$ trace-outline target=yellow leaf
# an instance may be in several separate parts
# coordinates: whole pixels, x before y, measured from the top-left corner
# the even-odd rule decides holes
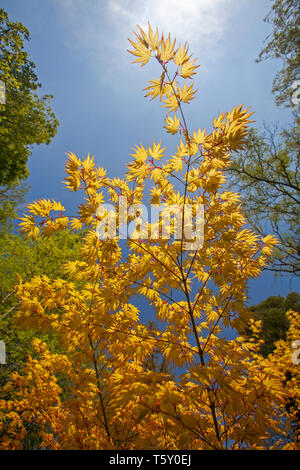
[[[155,143],[153,139],[153,144],[152,148],[150,147],[148,147],[148,152],[151,157],[157,160],[160,160],[163,156],[164,155],[163,151],[164,151],[166,147],[162,148],[161,147],[161,139],[157,145]]]
[[[172,119],[169,115],[165,118],[166,126],[164,126],[168,133],[175,134],[177,133],[179,125],[180,125],[180,119],[176,117],[175,113],[173,118]]]
[[[199,65],[193,66],[195,65],[193,65],[196,59],[194,59],[194,60],[186,62],[181,66],[180,75],[184,78],[190,78],[197,72],[194,72],[195,69],[199,67]]]

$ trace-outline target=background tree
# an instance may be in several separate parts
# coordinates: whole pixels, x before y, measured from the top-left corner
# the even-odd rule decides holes
[[[46,274],[51,277],[57,275],[58,266],[65,260],[72,259],[77,253],[77,236],[73,234],[63,233],[49,242],[44,240],[33,246],[31,242],[18,235],[14,235],[12,231],[17,208],[23,201],[28,187],[24,181],[28,175],[27,162],[34,144],[48,144],[57,132],[58,122],[50,107],[51,95],[39,96],[38,90],[41,86],[35,73],[35,66],[25,48],[25,44],[30,38],[28,29],[19,22],[11,22],[4,10],[0,8],[0,79],[2,87],[0,106],[0,339],[6,343],[6,365],[2,366],[0,372],[0,395],[11,373],[21,369],[26,361],[29,352],[32,351],[31,342],[33,334],[30,330],[26,331],[15,323],[15,313],[18,303],[14,293],[18,274],[26,279],[39,274]],[[23,448],[36,447],[38,440],[36,432],[36,425],[32,424],[27,428],[28,432]],[[55,335],[40,332],[39,336],[43,338],[53,351],[57,345]]]
[[[34,333],[29,330],[25,332],[23,328],[16,325],[14,320],[16,311],[18,307],[18,301],[15,294],[18,281],[18,277],[28,280],[35,276],[42,275],[46,275],[50,278],[54,278],[58,276],[61,267],[64,262],[76,259],[79,253],[79,244],[80,236],[74,233],[62,232],[49,239],[41,239],[36,244],[29,240],[25,240],[21,235],[15,235],[11,233],[2,234],[0,238],[0,339],[6,343],[7,361],[6,367],[0,370],[0,390],[10,373],[20,369],[26,359],[28,354],[31,350],[30,344]]]
[[[261,348],[261,352],[264,357],[266,357],[274,351],[275,347],[275,343],[281,340],[286,341],[286,336],[290,326],[288,320],[287,313],[290,309],[300,314],[300,294],[291,291],[286,298],[279,295],[277,296],[272,296],[261,302],[257,305],[250,307],[250,309],[255,315],[256,319],[262,322],[262,329],[259,336],[263,341]]]
[[[56,135],[58,122],[50,107],[51,95],[44,95],[40,98],[37,91],[41,86],[35,73],[35,66],[25,48],[25,42],[30,39],[29,32],[26,27],[19,22],[10,22],[7,12],[0,8],[0,80],[5,83],[6,93],[6,101],[0,105],[0,188],[2,211],[8,209],[6,201],[10,198],[9,193],[15,192],[16,184],[28,176],[27,161],[31,153],[32,144],[49,144],[52,138]]]
[[[286,273],[299,276],[300,272],[300,230],[299,226],[300,210],[300,176],[299,172],[300,164],[300,140],[295,128],[279,134],[276,126],[274,129],[266,128],[264,135],[251,128],[244,151],[234,155],[231,166],[228,171],[231,177],[230,181],[243,196],[243,209],[252,228],[264,236],[267,232],[272,231],[280,241],[280,245],[276,247],[272,261],[266,269],[276,272]]]
[[[265,47],[259,55],[258,61],[271,57],[280,58],[283,62],[283,67],[274,78],[273,91],[277,104],[292,105],[292,124],[284,129],[280,129],[276,126],[270,127],[265,125],[265,132],[253,130],[249,133],[246,147],[242,153],[233,155],[232,166],[227,170],[231,176],[231,182],[244,197],[244,210],[251,226],[257,231],[263,235],[271,230],[281,242],[274,252],[272,261],[267,269],[275,272],[299,275],[300,269],[300,232],[299,227],[300,209],[300,185],[299,181],[300,155],[299,108],[300,98],[299,94],[300,86],[299,76],[300,54],[299,2],[295,0],[276,0],[265,20],[273,25],[273,30]],[[292,98],[296,92],[299,99],[295,101]]]
[[[271,434],[270,445],[278,441],[284,444],[287,449],[295,447],[299,449],[300,439],[300,375],[299,371],[300,351],[300,341],[299,343],[300,333],[299,310],[297,311],[290,310],[286,313],[287,321],[289,326],[284,339],[281,339],[275,343],[274,351],[268,356],[267,361],[271,367],[275,366],[280,373],[283,386],[285,391],[283,395],[284,405],[283,412],[278,416],[282,424],[281,429],[281,434]],[[292,297],[288,296],[286,306],[295,301],[299,308],[299,296],[295,300],[295,296],[293,292]]]
[[[3,394],[3,388],[7,383],[11,374],[21,370],[26,363],[29,354],[36,357],[32,346],[32,340],[37,337],[43,340],[52,352],[63,353],[57,337],[53,331],[44,332],[41,329],[38,333],[32,329],[24,329],[22,325],[16,322],[16,312],[19,304],[16,294],[16,286],[18,282],[18,277],[28,280],[35,276],[46,275],[50,278],[55,278],[60,275],[64,279],[64,274],[59,270],[64,262],[76,259],[79,254],[79,243],[81,235],[67,232],[60,232],[50,239],[41,239],[35,244],[20,235],[16,235],[8,231],[6,233],[2,232],[0,236],[0,340],[4,341],[6,346],[6,364],[0,367],[0,399],[12,397],[14,392]],[[23,444],[22,449],[36,449],[40,441],[38,433],[39,426],[35,423],[31,423],[26,427],[27,431]],[[60,377],[59,382],[63,390],[67,390],[66,385]]]
[[[269,58],[280,58],[283,62],[283,67],[276,75],[273,82],[273,91],[278,105],[284,104],[290,107],[291,103],[291,96],[295,89],[293,85],[300,77],[300,9],[298,0],[275,0],[271,10],[265,18],[265,21],[273,25],[273,30],[270,36],[266,40],[267,43],[263,50],[261,51],[257,60],[258,62]],[[296,87],[300,89],[300,83]]]
[[[299,276],[300,270],[300,231],[299,227],[300,211],[299,159],[300,153],[299,108],[300,28],[299,2],[294,0],[275,0],[271,10],[265,20],[273,25],[273,30],[270,36],[266,39],[267,43],[259,55],[257,62],[271,57],[282,59],[283,66],[274,78],[272,91],[277,105],[292,107],[292,124],[284,129],[265,126],[265,132],[252,129],[248,136],[246,148],[239,155],[235,154],[228,172],[236,188],[243,194],[244,212],[251,226],[258,232],[263,235],[272,230],[281,243],[276,247],[270,265],[264,268],[279,273],[284,273]],[[287,424],[290,430],[272,434],[270,445],[279,440],[288,446],[290,442],[299,442],[299,365],[292,363],[293,350],[291,337],[295,340],[300,337],[296,324],[299,314],[299,294],[292,292],[285,299],[280,296],[270,297],[251,309],[262,323],[262,329],[258,337],[262,340],[261,351],[264,356],[269,358],[273,363],[278,362],[278,367],[281,371],[281,381],[285,391],[285,402],[284,411],[278,418],[282,424]]]
[[[13,222],[17,215],[17,210],[20,205],[24,202],[24,197],[28,190],[28,185],[23,181],[16,181],[7,185],[2,185],[0,188],[0,238],[4,234],[11,231],[13,228]]]

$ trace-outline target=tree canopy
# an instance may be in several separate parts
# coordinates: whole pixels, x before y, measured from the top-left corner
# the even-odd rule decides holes
[[[25,44],[30,38],[28,29],[19,22],[10,22],[7,13],[0,8],[0,80],[5,84],[6,92],[6,98],[5,103],[0,104],[0,189],[3,185],[5,189],[20,180],[25,179],[28,175],[27,162],[31,152],[32,144],[48,144],[57,132],[58,122],[51,108],[51,95],[38,96],[37,91],[41,86],[35,73],[35,66],[25,48]]]
[[[300,77],[300,13],[299,2],[296,0],[275,0],[270,11],[266,17],[265,21],[272,24],[273,28],[272,32],[266,40],[266,44],[260,53],[257,60],[260,61],[269,58],[279,58],[283,61],[283,65],[281,69],[276,75],[273,81],[273,91],[278,105],[285,104],[290,107],[293,103],[291,103],[292,94],[296,91],[293,85]],[[300,88],[299,82],[295,88]]]
[[[270,297],[256,305],[251,307],[251,311],[253,311],[256,319],[262,321],[262,328],[260,337],[263,341],[260,349],[265,358],[274,351],[277,342],[281,340],[286,341],[286,336],[290,326],[286,314],[290,310],[300,313],[300,294],[291,291],[285,298],[279,295]]]
[[[247,138],[245,149],[239,153],[235,153],[230,167],[228,171],[231,176],[231,181],[243,196],[243,209],[251,226],[257,231],[263,235],[271,230],[281,242],[276,248],[271,263],[265,269],[298,276],[300,272],[300,230],[299,226],[300,208],[300,182],[299,177],[300,159],[300,140],[295,128],[281,132],[276,128],[266,127],[264,134],[252,128]]]
[[[61,266],[64,262],[76,259],[79,253],[79,244],[80,236],[73,233],[62,232],[50,239],[41,240],[33,244],[30,240],[26,240],[20,235],[15,235],[10,232],[0,234],[0,339],[6,342],[7,358],[7,364],[5,368],[0,371],[0,383],[2,386],[11,372],[19,370],[26,359],[28,354],[31,350],[31,341],[34,336],[34,332],[24,330],[21,325],[18,327],[15,322],[15,316],[18,306],[18,301],[16,295],[16,286],[20,277],[25,280],[40,275],[46,275],[51,278],[55,278],[59,275]]]

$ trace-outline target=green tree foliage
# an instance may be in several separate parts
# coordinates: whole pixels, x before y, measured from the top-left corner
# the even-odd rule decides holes
[[[289,310],[293,310],[295,312],[300,312],[300,294],[291,291],[285,298],[279,295],[277,296],[272,296],[261,302],[257,305],[250,308],[250,310],[254,312],[256,320],[262,320],[262,330],[260,338],[264,341],[261,348],[261,352],[265,358],[274,351],[276,342],[280,340],[285,340],[287,332],[289,328],[289,323],[286,314]]]
[[[34,243],[19,235],[15,235],[7,230],[0,233],[0,339],[6,344],[6,364],[0,367],[0,399],[6,398],[1,391],[12,373],[21,370],[26,362],[29,354],[35,356],[32,346],[32,340],[37,336],[45,341],[51,350],[57,353],[63,352],[56,336],[53,332],[45,332],[41,329],[37,334],[35,330],[25,329],[15,321],[15,314],[18,307],[18,303],[15,294],[19,275],[24,281],[38,275],[46,275],[53,280],[58,277],[65,278],[60,269],[65,262],[75,260],[79,255],[81,234],[79,235],[65,231],[57,234],[49,239],[41,239]],[[23,449],[36,449],[40,441],[38,434],[39,426],[31,423],[27,428],[28,433],[23,444]],[[68,385],[63,377],[58,377],[58,382],[62,388],[64,394],[68,394]]]
[[[266,17],[265,21],[273,25],[273,30],[270,36],[266,40],[267,43],[264,48],[260,53],[257,62],[269,58],[280,58],[283,62],[283,66],[276,75],[273,81],[273,92],[275,96],[275,100],[278,105],[285,104],[291,106],[291,96],[293,92],[293,85],[295,81],[299,79],[300,65],[300,9],[298,0],[276,0],[273,4],[272,9]]]
[[[298,366],[292,363],[291,351],[286,358],[282,353],[286,342],[289,343],[289,330],[291,326],[289,319],[294,315],[300,312],[300,294],[295,292],[290,292],[285,298],[279,295],[269,297],[257,305],[250,308],[253,312],[256,319],[262,321],[262,329],[257,339],[263,340],[261,347],[261,352],[264,357],[269,358],[274,361],[280,361],[279,367],[283,370],[284,374],[283,384],[286,390],[290,390],[285,399],[285,406],[286,414],[280,418],[283,422],[287,419],[290,423],[289,432],[280,434],[271,433],[269,445],[271,446],[280,439],[284,445],[295,440],[299,443],[300,431],[300,415],[299,400],[297,400],[297,394],[293,393],[293,388],[297,389],[297,384],[299,380],[298,370]],[[248,331],[249,335],[254,336]],[[291,311],[295,312],[292,315]]]
[[[6,85],[6,103],[1,105],[0,110],[0,151],[1,155],[0,166],[0,184],[9,184],[17,179],[23,179],[29,174],[26,165],[28,158],[31,153],[30,146],[34,144],[50,143],[57,131],[58,122],[50,106],[51,95],[38,96],[37,91],[41,86],[34,71],[35,65],[30,59],[29,55],[24,48],[25,41],[30,39],[29,32],[25,26],[18,22],[13,23],[9,21],[8,14],[0,8],[0,78]]]
[[[52,240],[43,240],[35,245],[21,236],[14,235],[11,231],[17,207],[23,200],[28,187],[24,181],[28,175],[27,162],[34,144],[48,144],[57,132],[58,122],[50,107],[51,95],[38,96],[38,90],[41,86],[35,73],[35,66],[25,48],[25,44],[30,38],[28,29],[19,22],[10,22],[6,12],[0,8],[0,80],[5,86],[5,92],[0,105],[0,339],[6,343],[6,364],[0,368],[0,390],[8,379],[10,373],[19,370],[22,366],[31,350],[32,331],[23,331],[22,326],[15,324],[14,317],[18,305],[15,295],[15,287],[18,281],[17,275],[29,280],[33,276],[43,274],[55,277],[61,264],[78,256],[78,236],[63,233]],[[46,338],[42,331],[40,333],[52,349],[58,348],[55,336],[48,333]],[[30,447],[34,447],[35,433],[33,428],[29,434]]]
[[[229,172],[234,183],[243,196],[243,205],[244,211],[252,227],[261,234],[266,235],[271,229],[281,244],[275,249],[272,261],[267,269],[278,272],[300,275],[300,230],[299,226],[300,210],[300,186],[299,182],[300,154],[300,139],[295,128],[281,132],[276,129],[266,128],[264,135],[253,129],[249,134],[245,150],[239,154],[235,154]]]
[[[15,295],[15,288],[17,284],[19,275],[25,281],[37,275],[46,275],[51,278],[57,277],[61,266],[64,262],[76,259],[79,254],[79,244],[80,236],[73,233],[62,232],[49,239],[41,239],[37,243],[27,240],[20,236],[9,233],[3,233],[0,237],[0,339],[6,343],[7,364],[1,368],[0,375],[0,389],[6,381],[10,373],[19,369],[26,362],[28,354],[31,352],[31,341],[35,334],[30,330],[24,331],[21,325],[17,325],[14,320],[14,315],[18,305]],[[54,335],[48,334],[46,340],[52,349],[57,347],[56,339]],[[45,338],[42,331],[39,333]]]
[[[12,229],[13,227],[13,221],[17,214],[17,209],[20,204],[24,201],[24,196],[28,189],[28,185],[23,181],[21,182],[15,182],[10,185],[1,186],[0,189],[0,237],[2,233]]]
[[[6,222],[3,216],[14,210],[15,205],[13,201],[17,201],[24,188],[17,188],[19,182],[28,176],[27,162],[31,153],[32,145],[49,144],[51,140],[56,134],[59,123],[51,109],[50,103],[52,96],[48,95],[39,96],[37,92],[41,85],[35,72],[35,66],[25,48],[25,42],[30,39],[29,32],[26,27],[19,22],[10,22],[7,12],[0,8],[0,80],[6,85],[5,101],[0,106],[0,223]]]

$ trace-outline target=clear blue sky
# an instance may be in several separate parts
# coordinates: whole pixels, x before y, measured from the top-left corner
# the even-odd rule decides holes
[[[153,26],[176,37],[178,41],[189,42],[191,52],[197,57],[200,64],[196,81],[198,92],[196,100],[185,109],[190,127],[210,129],[213,117],[242,103],[252,108],[257,127],[274,122],[284,126],[290,119],[289,111],[275,106],[271,91],[273,77],[281,65],[280,61],[266,61],[258,64],[254,62],[262,48],[264,40],[273,28],[263,21],[273,2],[268,0],[85,0],[2,0],[1,5],[10,15],[10,19],[22,22],[30,31],[31,39],[27,47],[37,67],[36,71],[42,86],[42,92],[54,95],[53,108],[60,122],[58,134],[49,146],[35,146],[29,164],[31,189],[26,197],[28,202],[42,197],[60,200],[70,213],[75,210],[79,201],[77,196],[63,189],[65,152],[72,151],[81,157],[89,153],[114,176],[122,176],[132,147],[139,143],[147,145],[163,136],[163,143],[169,142],[162,130],[164,112],[157,101],[151,102],[145,100],[142,88],[146,85],[146,81],[158,75],[158,69],[130,64],[133,58],[126,50],[129,46],[127,38],[132,36],[137,24],[144,25],[149,20]],[[299,290],[295,280],[288,278],[280,279],[266,273],[261,278],[250,283],[249,295],[251,303],[256,303],[271,295],[285,295],[292,290]]]

